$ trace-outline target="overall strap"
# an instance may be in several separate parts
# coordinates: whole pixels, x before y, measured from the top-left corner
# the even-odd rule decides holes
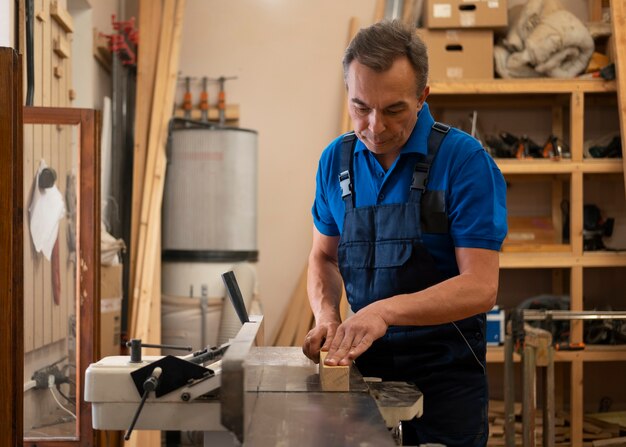
[[[341,147],[341,159],[339,181],[342,194],[342,198],[344,201],[346,211],[353,208],[355,201],[353,191],[352,177],[353,175],[352,162],[355,144],[356,144],[356,136],[354,132],[349,132],[343,136]]]
[[[409,202],[420,202],[427,185],[430,167],[438,151],[443,140],[449,131],[450,127],[439,122],[435,122],[432,127],[428,139],[426,155],[419,153],[417,162],[415,165],[410,189]]]

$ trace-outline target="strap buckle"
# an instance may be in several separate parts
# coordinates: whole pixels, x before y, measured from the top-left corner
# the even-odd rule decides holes
[[[449,132],[450,128],[448,125],[435,121],[432,127],[432,129],[433,129],[440,132],[444,134],[446,134]]]
[[[339,174],[339,179],[340,185],[342,192],[342,199],[345,198],[351,194],[352,185],[351,183],[350,174],[348,170],[345,170]]]
[[[417,163],[415,166],[412,179],[411,189],[417,189],[423,192],[426,188],[428,181],[428,177],[429,173],[430,165],[426,163]]]

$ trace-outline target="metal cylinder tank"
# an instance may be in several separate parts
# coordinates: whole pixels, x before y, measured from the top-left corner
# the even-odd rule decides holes
[[[191,260],[217,262],[256,261],[258,257],[257,236],[257,131],[224,127],[184,127],[171,129],[167,171],[163,202],[163,223],[162,235],[163,260]]]

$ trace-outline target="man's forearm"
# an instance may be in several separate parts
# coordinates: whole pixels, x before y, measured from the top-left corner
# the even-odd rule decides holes
[[[309,258],[309,262],[307,276],[307,290],[311,307],[317,324],[324,318],[335,318],[340,321],[339,306],[342,292],[342,281],[336,260],[333,259],[321,253],[312,252]]]
[[[375,308],[385,319],[388,325],[435,325],[463,319],[487,311],[492,308],[495,303],[498,287],[498,253],[493,251],[474,249],[465,249],[457,253],[460,266],[461,274],[423,290],[419,292],[396,296],[374,303]]]

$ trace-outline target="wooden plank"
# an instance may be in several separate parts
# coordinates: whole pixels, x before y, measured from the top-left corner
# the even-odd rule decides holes
[[[139,250],[137,262],[137,270],[140,274],[135,282],[140,284],[139,290],[134,290],[139,293],[137,311],[133,314],[135,325],[132,333],[135,338],[142,338],[142,334],[147,334],[151,324],[160,324],[160,319],[150,322],[150,304],[153,299],[160,299],[160,289],[152,290],[154,271],[149,261],[159,257],[160,253],[155,253],[156,239],[161,239],[160,231],[154,231],[154,222],[160,219],[166,163],[165,146],[176,86],[181,35],[185,4],[185,0],[166,0],[164,6],[160,50],[155,87],[155,97],[149,135],[147,172],[143,192],[141,224],[139,234]],[[150,169],[151,160],[154,160],[154,168]],[[161,93],[158,88],[164,89]]]
[[[315,323],[313,314],[308,300],[308,296],[306,292],[299,298],[300,304],[300,309],[299,313],[298,324],[295,334],[292,346],[301,346],[303,345],[306,334],[311,330]]]
[[[56,1],[52,1],[50,7],[50,15],[61,27],[65,32],[69,33],[73,33],[73,20],[70,14]]]
[[[350,366],[328,366],[324,364],[325,359],[328,353],[325,351],[320,351],[320,357],[319,370],[321,386],[324,392],[346,392],[350,390]]]
[[[618,107],[622,148],[626,148],[626,6],[623,1],[617,0],[611,0],[611,8],[612,36],[614,42],[615,54],[615,62],[617,86]],[[622,157],[624,177],[624,184],[626,189],[626,157]]]
[[[135,132],[131,215],[131,235],[129,261],[129,283],[128,304],[129,316],[135,313],[134,294],[137,273],[138,241],[143,193],[143,187],[146,163],[150,113],[154,93],[158,40],[151,37],[160,34],[162,1],[140,0],[139,7],[139,39],[141,43],[141,50],[138,55],[135,125]]]
[[[158,170],[158,159],[162,151],[159,147],[160,127],[163,119],[168,65],[170,61],[173,20],[173,16],[176,4],[175,0],[164,0],[164,5],[161,24],[158,59],[157,60],[153,102],[150,112],[150,116],[146,159],[141,201],[136,264],[136,275],[134,281],[132,310],[130,323],[130,332],[133,338],[141,338],[150,313],[149,309],[151,297],[149,296],[152,280],[143,277],[151,271],[151,258],[146,254],[150,247],[146,240],[150,235],[150,226],[151,218],[155,211],[151,209],[154,183],[165,173]],[[141,320],[141,329],[139,325]]]
[[[374,12],[373,21],[375,23],[380,21],[383,20],[384,16],[385,6],[385,0],[376,0]]]
[[[539,78],[535,79],[495,79],[480,81],[434,81],[430,83],[432,95],[484,94],[504,94],[508,93],[524,95],[533,94],[548,94],[582,92],[605,92],[616,91],[617,85],[615,81],[611,81],[576,79],[562,79]]]
[[[302,305],[302,295],[307,296],[307,291],[306,287],[307,281],[307,272],[308,268],[306,264],[302,271],[295,288],[289,299],[287,309],[283,317],[281,326],[273,343],[274,346],[295,346],[294,341],[299,319],[297,316]]]
[[[347,94],[347,90],[348,89],[344,88],[342,107],[341,122],[340,133],[342,134],[350,131],[352,128],[351,122],[349,114],[349,99]],[[358,31],[359,27],[359,19],[356,17],[351,17],[349,24],[348,37],[346,46],[350,43]]]

